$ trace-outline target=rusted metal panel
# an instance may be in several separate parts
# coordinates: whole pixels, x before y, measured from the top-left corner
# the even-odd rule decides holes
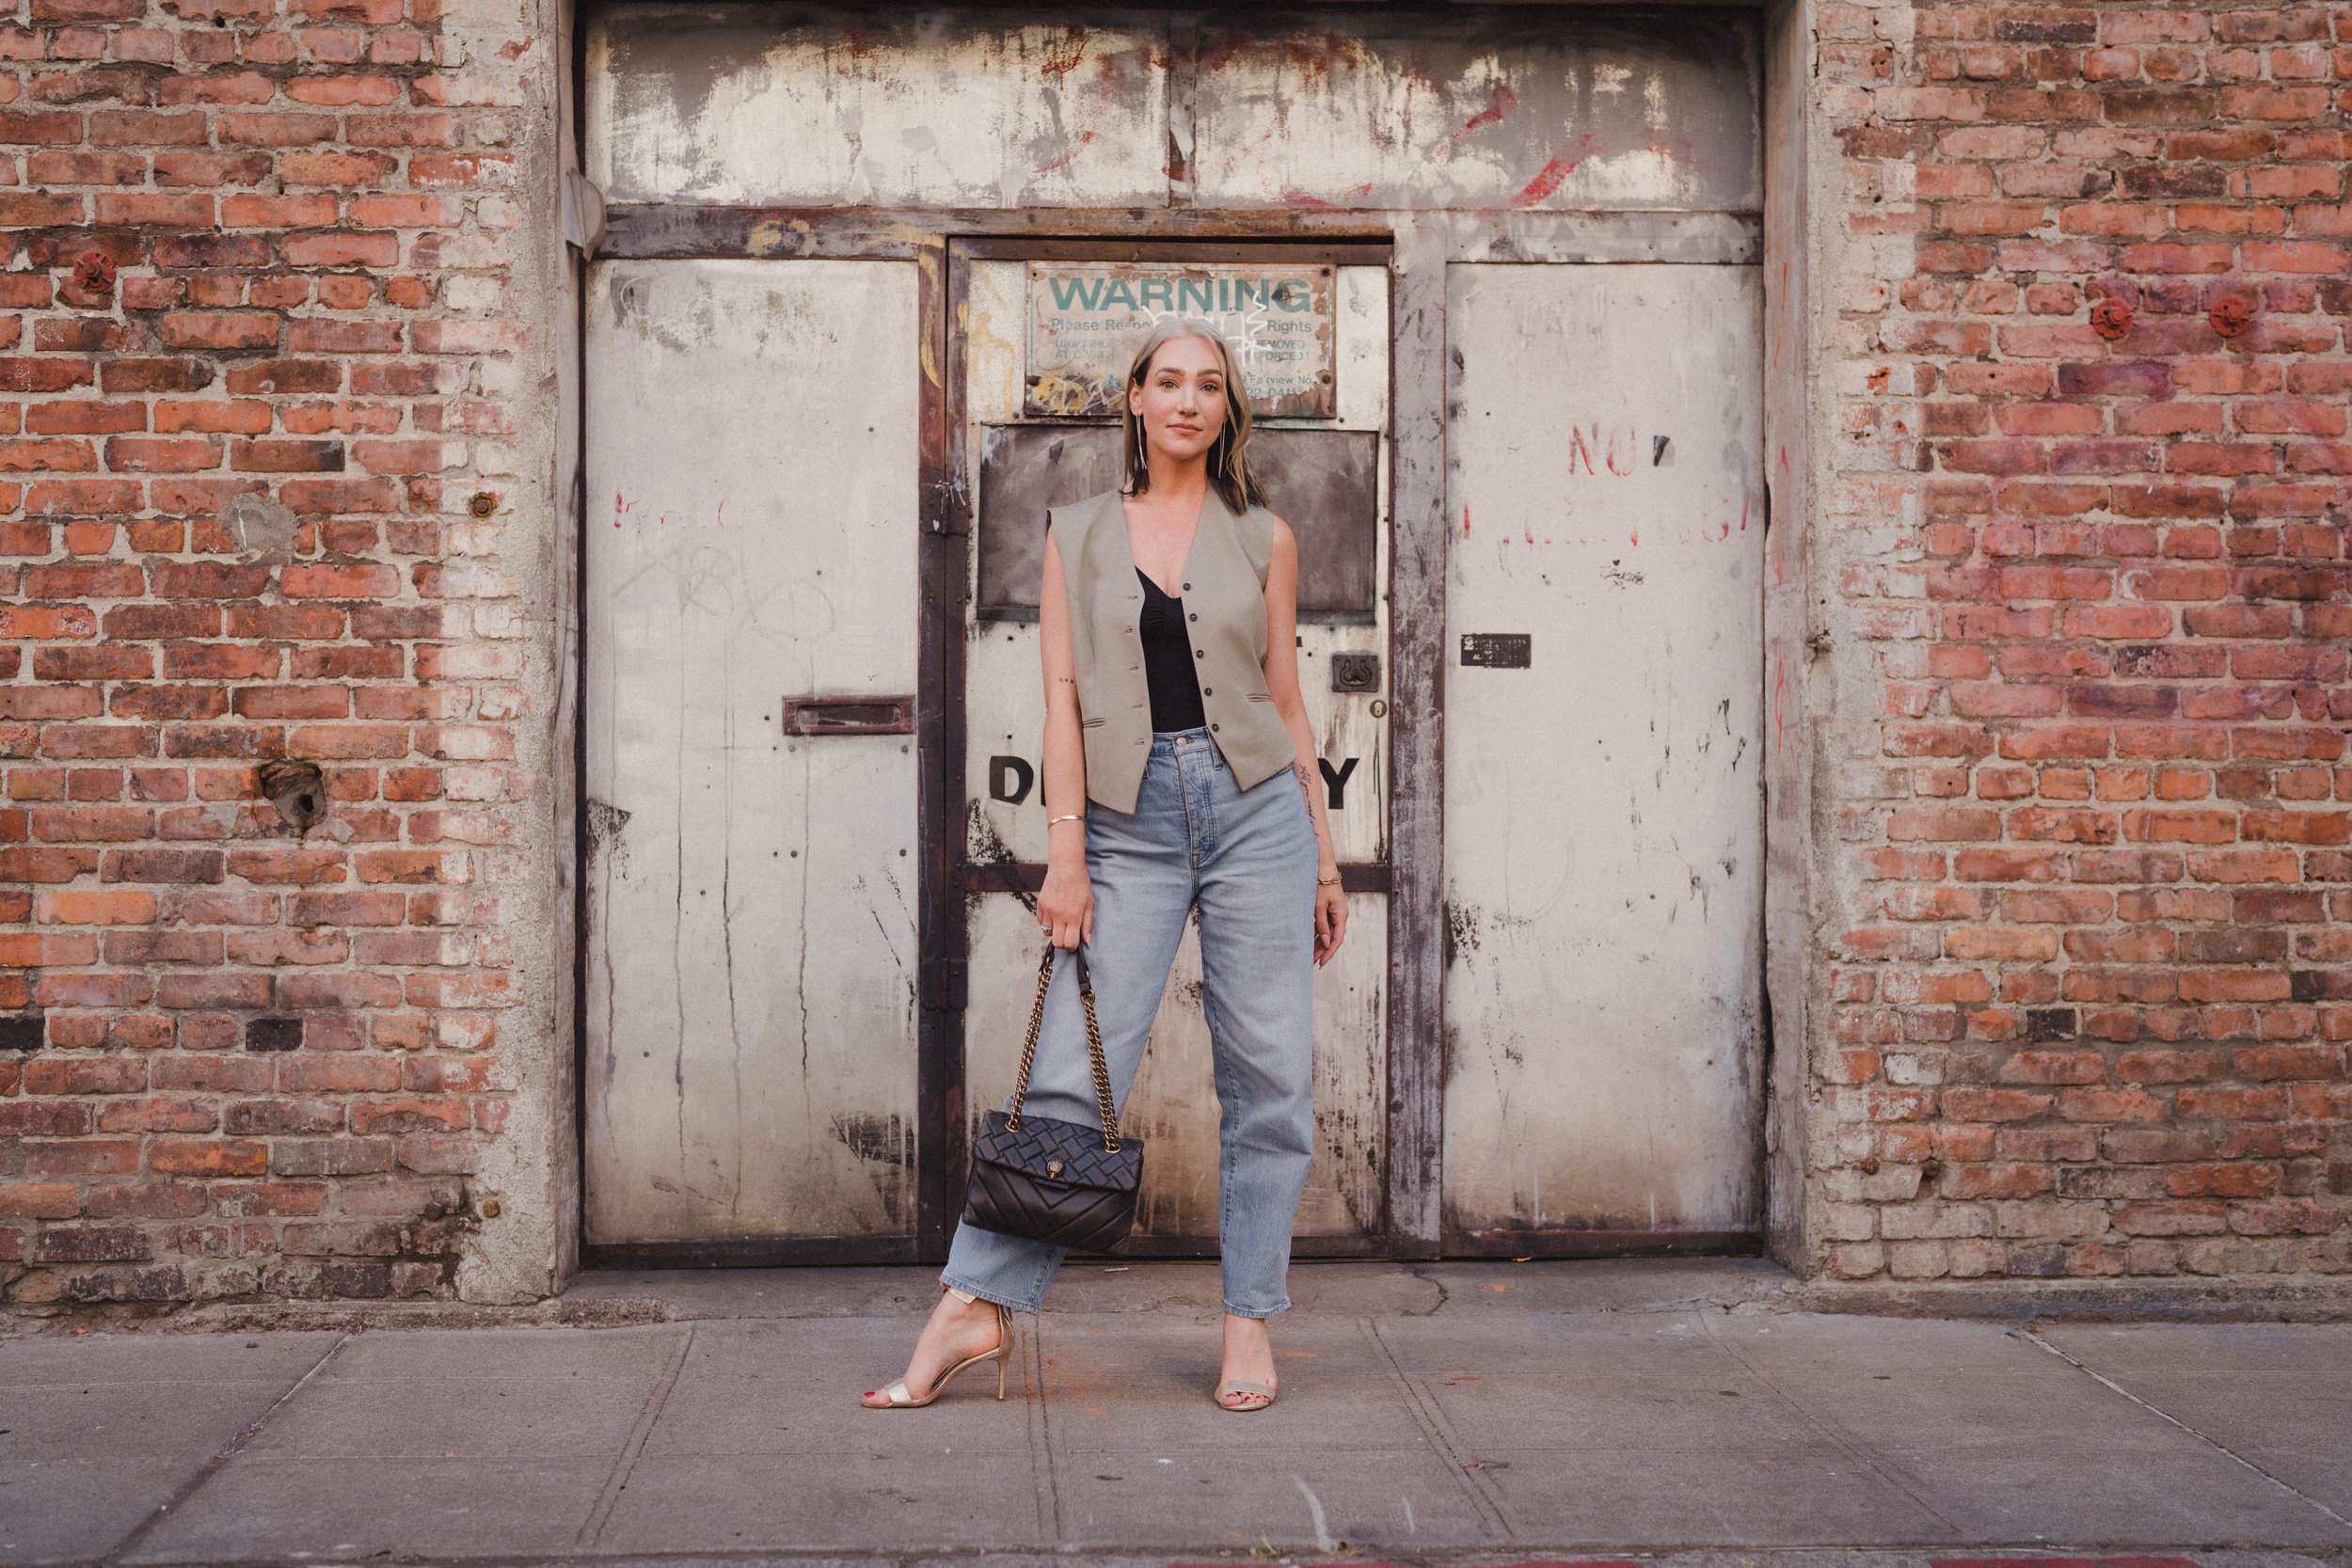
[[[1190,111],[1192,198],[1198,207],[1492,210],[1658,209],[1753,211],[1761,199],[1756,23],[1733,11],[1677,10],[1671,23],[1547,8],[1420,15],[1354,13],[1277,24],[1202,22]]]
[[[1314,1153],[1294,1228],[1305,1251],[1318,1241],[1373,1238],[1381,1230],[1385,1104],[1385,898],[1357,894],[1350,898],[1350,934],[1340,953],[1315,975]],[[1213,1250],[1217,1225],[1218,1112],[1203,1011],[1197,926],[1187,926],[1140,1069],[1122,1111],[1122,1126],[1144,1139],[1149,1154],[1138,1209],[1136,1252]],[[1042,941],[1029,899],[985,894],[973,899],[970,1031],[967,1045],[971,1118],[1000,1104],[1014,1080]]]
[[[865,206],[1118,207],[1165,204],[1168,186],[1165,34],[1159,23],[1006,19],[986,14],[875,10],[846,13],[758,5],[625,4],[597,11],[587,40],[590,174],[613,200]]]
[[[1273,25],[1210,17],[1092,12],[1084,24],[1041,12],[829,12],[801,8],[626,4],[598,12],[587,37],[591,176],[614,201],[855,207],[1454,210],[1496,213],[1603,210],[1755,211],[1761,202],[1756,20],[1736,10],[1683,9],[1669,27],[1604,13],[1460,11],[1441,16],[1339,11]]]
[[[902,733],[787,734],[787,702],[902,703],[916,689],[917,268],[900,261],[599,263],[590,274],[586,368],[587,491],[585,760],[588,804],[585,1130],[587,1239],[604,1244],[747,1236],[832,1238],[911,1236],[915,1220],[916,758]]]
[[[1562,262],[1667,261],[1734,264],[1755,262],[1762,256],[1761,221],[1752,212],[1421,213],[1168,210],[1152,214],[1152,240],[1106,243],[1091,236],[1134,226],[1133,211],[718,207],[666,203],[632,203],[609,206],[596,254],[603,258],[736,257],[772,259],[914,257],[942,235],[962,237],[972,255],[1145,254],[1174,240],[1203,260],[1239,259],[1262,253],[1280,241],[1305,241],[1336,264],[1385,263],[1391,253],[1391,235],[1406,228],[1445,241],[1454,260]]]
[[[1025,413],[1034,417],[1116,416],[1123,404],[1125,378],[1138,342],[1162,319],[1206,320],[1224,336],[1233,352],[1256,416],[1329,418],[1335,413],[1333,269],[1329,264],[1032,261],[1028,269],[1028,330]]]
[[[1747,1231],[1758,1223],[1761,848],[1759,277],[1756,268],[1464,266],[1451,268],[1447,321],[1454,365],[1450,445],[1448,642],[1502,633],[1528,638],[1530,657],[1448,670],[1445,802],[1448,937],[1445,1218],[1448,1233],[1531,1230]]]
[[[1389,919],[1391,1068],[1388,1132],[1390,1239],[1405,1257],[1434,1257],[1439,1248],[1443,1064],[1440,1047],[1442,965],[1444,578],[1448,535],[1445,523],[1446,368],[1446,236],[1434,220],[1422,216],[1400,229],[1393,277],[1392,525],[1388,579],[1391,762],[1391,817],[1397,846]]]

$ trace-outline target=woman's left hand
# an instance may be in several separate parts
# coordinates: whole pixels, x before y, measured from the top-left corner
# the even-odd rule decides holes
[[[1316,891],[1314,961],[1319,968],[1327,962],[1342,944],[1348,922],[1348,907],[1343,887],[1332,884],[1319,884]]]

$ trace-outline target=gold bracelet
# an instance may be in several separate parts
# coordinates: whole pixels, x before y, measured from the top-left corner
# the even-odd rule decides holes
[[[1317,885],[1339,885],[1343,880],[1341,877],[1335,876],[1328,879],[1317,878]]]
[[[1081,814],[1067,814],[1049,817],[1046,824],[1049,829],[1059,822],[1068,821],[1082,820]]]

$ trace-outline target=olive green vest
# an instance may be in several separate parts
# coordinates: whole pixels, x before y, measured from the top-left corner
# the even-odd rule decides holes
[[[1138,623],[1143,602],[1120,495],[1114,490],[1049,511],[1049,526],[1064,568],[1089,798],[1123,814],[1134,812],[1152,735]],[[1296,748],[1266,689],[1263,671],[1268,633],[1263,596],[1273,543],[1273,515],[1257,506],[1237,517],[1210,488],[1178,591],[1184,602],[1208,728],[1241,788],[1248,788],[1291,765]]]

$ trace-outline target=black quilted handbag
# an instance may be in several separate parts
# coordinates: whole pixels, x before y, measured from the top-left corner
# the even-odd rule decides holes
[[[1135,1217],[1143,1155],[1141,1140],[1119,1136],[1107,1068],[1098,1028],[1090,974],[1082,949],[1073,951],[1100,1118],[1100,1127],[1022,1114],[1057,952],[1049,943],[1040,968],[1039,983],[1009,1112],[989,1111],[975,1145],[964,1225],[1087,1251],[1114,1252],[1124,1250]]]

